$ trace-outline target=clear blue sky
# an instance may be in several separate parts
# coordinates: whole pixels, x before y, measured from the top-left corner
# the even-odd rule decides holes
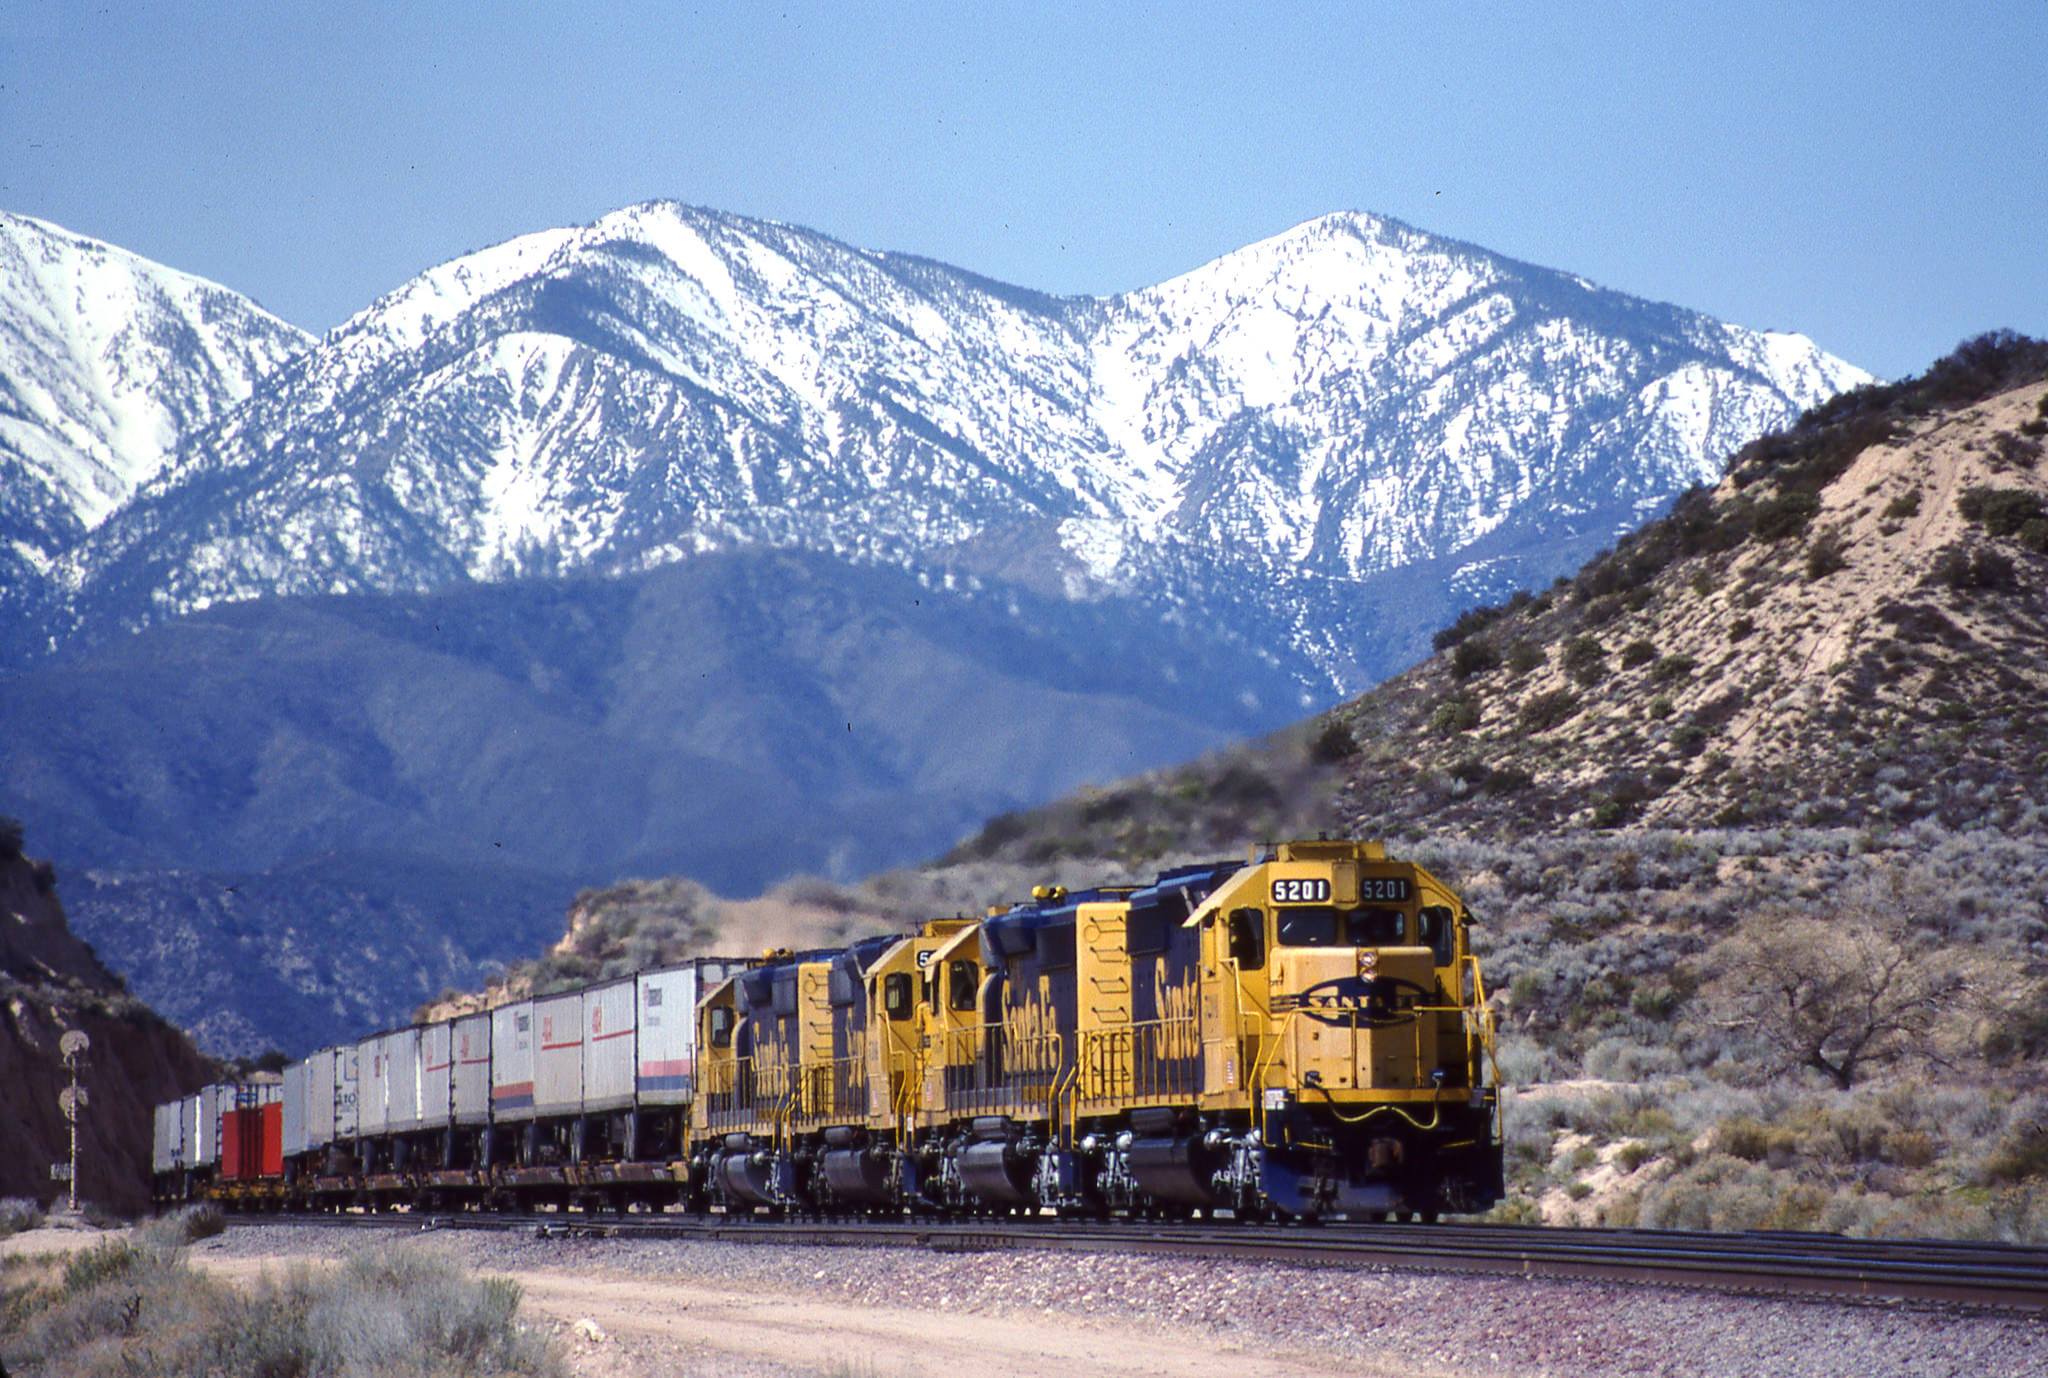
[[[297,324],[323,330],[425,266],[515,234],[658,196],[799,222],[859,244],[916,251],[1046,291],[1107,292],[1150,283],[1323,211],[1358,207],[1750,325],[1796,329],[1879,373],[1912,371],[1969,333],[2000,324],[2048,335],[2048,3],[1973,4],[1203,5],[1064,7],[784,5],[159,4],[0,0],[0,207],[45,217],[236,287]]]

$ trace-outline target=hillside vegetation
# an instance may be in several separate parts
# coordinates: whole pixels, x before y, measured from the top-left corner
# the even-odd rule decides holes
[[[929,868],[883,875],[852,889],[800,884],[738,906],[682,882],[637,882],[580,897],[564,944],[508,984],[562,984],[695,950],[748,950],[791,935],[832,939],[1021,894],[1032,882],[1118,879],[1272,837],[1321,831],[1383,837],[1457,883],[1477,913],[1504,1034],[1513,1193],[1507,1216],[1654,1225],[2048,1238],[2048,835],[2048,463],[2048,343],[1997,334],[1969,342],[1917,378],[1848,393],[1737,453],[1726,476],[1544,593],[1468,613],[1439,636],[1436,655],[1360,698],[1273,737],[994,821]]]

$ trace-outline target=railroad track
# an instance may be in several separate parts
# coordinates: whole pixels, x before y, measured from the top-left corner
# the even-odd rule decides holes
[[[1422,1271],[1585,1279],[1788,1295],[1962,1304],[2048,1314],[2048,1248],[1936,1240],[1872,1240],[1799,1233],[1725,1233],[1473,1225],[1332,1224],[1313,1226],[1248,1226],[1222,1222],[1096,1221],[1012,1219],[844,1222],[562,1213],[508,1215],[409,1213],[229,1216],[235,1224],[300,1223],[407,1229],[477,1229],[734,1243],[920,1248],[956,1252],[1033,1249],[1246,1259],[1306,1266],[1390,1267]]]

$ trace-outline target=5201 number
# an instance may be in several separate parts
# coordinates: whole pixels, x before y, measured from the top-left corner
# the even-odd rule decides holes
[[[1331,893],[1329,880],[1323,878],[1275,879],[1272,883],[1272,901],[1277,904],[1307,904],[1328,902]]]

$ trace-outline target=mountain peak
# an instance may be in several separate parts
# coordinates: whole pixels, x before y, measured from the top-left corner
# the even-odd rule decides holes
[[[258,378],[311,342],[309,336],[221,286],[40,219],[0,211],[0,478],[0,620],[11,619],[61,556],[165,467],[181,440],[248,397]]]

